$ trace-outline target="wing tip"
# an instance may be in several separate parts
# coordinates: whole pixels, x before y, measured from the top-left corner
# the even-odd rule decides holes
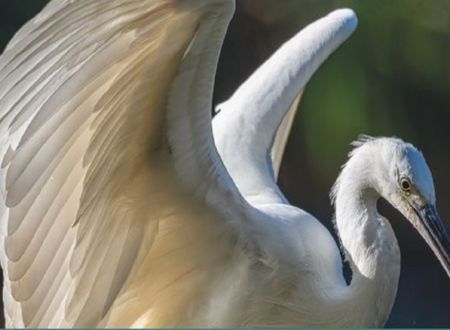
[[[340,28],[340,30],[348,36],[352,33],[354,32],[358,25],[358,18],[354,10],[353,10],[349,8],[343,8],[335,10],[328,15],[328,17],[334,21],[339,22]]]

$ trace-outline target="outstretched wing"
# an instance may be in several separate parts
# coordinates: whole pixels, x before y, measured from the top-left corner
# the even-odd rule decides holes
[[[175,266],[152,273],[152,264],[160,256],[202,239],[205,233],[190,234],[203,223],[199,219],[212,219],[212,226],[220,226],[245,215],[245,203],[224,168],[213,145],[210,118],[212,84],[219,50],[234,7],[232,0],[54,0],[18,33],[0,59],[0,99],[1,213],[1,261],[5,278],[4,298],[7,327],[89,327],[101,325],[132,325],[150,305],[156,310],[155,299],[167,288],[170,281],[187,273],[194,262],[184,260]],[[145,303],[138,303],[128,292],[138,295],[147,284]],[[118,312],[124,308],[124,302],[134,308],[122,318]],[[169,245],[163,235],[173,238]],[[119,318],[118,324],[110,321]]]
[[[246,81],[241,85],[231,98],[219,106],[222,111],[213,120],[214,135],[219,152],[230,174],[241,192],[251,203],[287,203],[275,182],[287,140],[297,108],[296,100],[300,98],[303,89],[315,71],[337,47],[349,37],[356,27],[357,21],[355,14],[350,9],[340,9],[312,23],[287,42]]]
[[[274,139],[271,151],[271,160],[275,178],[277,178],[279,173],[281,164],[290,133],[293,125],[296,114],[300,104],[302,92],[301,91],[295,99],[287,112],[278,128],[277,132]]]

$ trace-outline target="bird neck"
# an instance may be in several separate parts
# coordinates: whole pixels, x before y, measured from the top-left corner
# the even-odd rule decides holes
[[[344,299],[342,306],[351,310],[347,311],[359,319],[353,324],[376,327],[382,326],[386,322],[395,299],[400,271],[400,254],[397,241],[389,222],[380,215],[377,210],[377,202],[380,197],[370,162],[366,160],[371,158],[355,159],[350,159],[340,176],[336,188],[336,226],[346,258],[352,268],[352,279]]]

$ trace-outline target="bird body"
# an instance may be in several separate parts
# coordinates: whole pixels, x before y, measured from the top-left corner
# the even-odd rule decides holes
[[[350,286],[344,280],[339,249],[331,234],[310,214],[288,203],[276,184],[277,173],[299,95],[316,68],[356,29],[356,15],[350,10],[339,10],[316,22],[288,42],[222,105],[220,114],[211,122],[213,81],[223,39],[234,10],[234,0],[76,0],[52,0],[42,12],[19,31],[0,58],[0,160],[1,215],[0,258],[4,274],[4,302],[7,327],[197,327],[315,326],[326,327],[382,326],[386,320],[395,297],[400,266],[398,245],[389,223],[376,211],[376,202],[381,195],[402,212],[420,231],[449,273],[449,240],[437,215],[431,174],[420,152],[398,139],[379,138],[360,142],[344,168],[335,186],[336,224],[344,252],[354,272]]]

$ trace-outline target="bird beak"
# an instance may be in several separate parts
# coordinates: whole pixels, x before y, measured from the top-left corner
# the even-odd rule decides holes
[[[418,230],[436,255],[447,274],[450,278],[450,238],[438,213],[435,205],[427,204],[424,207],[418,208],[413,207],[414,210],[419,219]]]

